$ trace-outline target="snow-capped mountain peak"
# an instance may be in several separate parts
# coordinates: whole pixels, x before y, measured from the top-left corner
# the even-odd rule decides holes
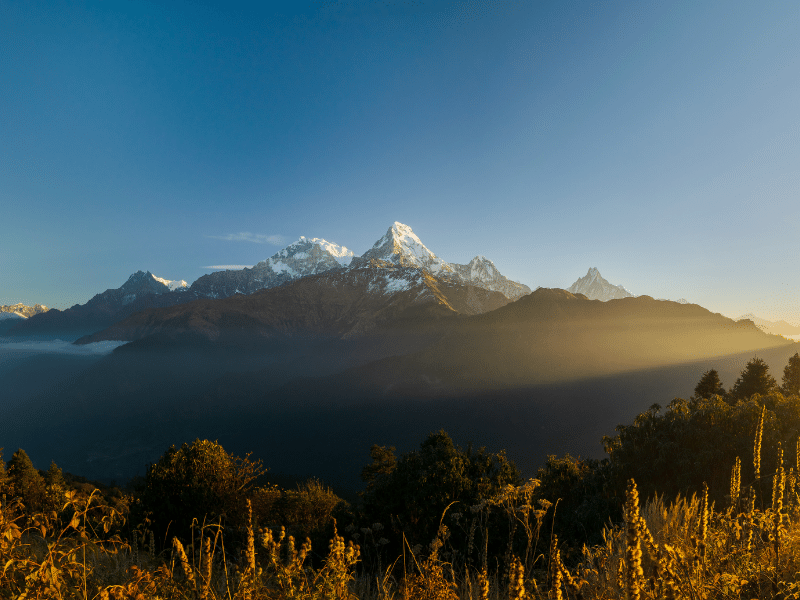
[[[267,259],[256,264],[254,269],[271,269],[277,273],[296,274],[302,276],[318,273],[340,266],[348,266],[355,254],[345,247],[320,238],[307,238],[302,235],[299,239]]]
[[[127,291],[145,291],[157,293],[163,293],[166,291],[172,291],[182,289],[188,289],[188,285],[186,281],[182,280],[169,280],[158,277],[149,271],[143,271],[139,270],[131,275],[125,283],[120,288],[120,290]],[[160,286],[166,287],[166,290]]]
[[[309,240],[301,236],[300,241],[307,241],[318,246],[329,254],[342,266],[348,266],[354,257],[354,253],[346,247],[325,240],[321,238],[312,238]]]
[[[385,234],[361,258],[360,264],[367,264],[371,260],[385,261],[400,266],[421,268],[435,275],[452,273],[452,267],[445,261],[439,258],[431,251],[425,245],[409,226],[395,221]]]
[[[593,267],[588,270],[586,275],[573,283],[567,290],[573,294],[578,293],[584,294],[590,299],[595,299],[604,301],[629,297],[634,296],[627,289],[622,286],[613,285],[603,278],[596,267]]]
[[[477,281],[491,281],[497,278],[500,274],[493,262],[482,255],[478,255],[472,259],[468,265],[469,271],[470,279]]]

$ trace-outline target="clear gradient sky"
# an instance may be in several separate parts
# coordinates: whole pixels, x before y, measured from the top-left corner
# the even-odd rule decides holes
[[[800,324],[800,5],[791,1],[558,2],[518,1],[253,2],[43,2],[4,0],[0,5],[0,304],[39,303],[63,309],[123,283],[136,269],[191,283],[212,265],[253,265],[302,235],[324,238],[363,253],[397,220],[410,225],[431,250],[449,262],[466,262],[479,253],[491,258],[503,273],[530,286],[567,287],[594,265],[610,282],[659,298],[683,298],[734,318],[747,312]]]

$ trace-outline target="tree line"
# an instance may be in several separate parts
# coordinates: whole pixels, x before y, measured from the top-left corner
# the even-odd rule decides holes
[[[736,459],[752,453],[753,434],[762,418],[764,448],[797,449],[796,473],[800,473],[800,353],[789,358],[779,387],[760,358],[751,359],[730,390],[725,390],[715,369],[704,372],[691,398],[672,400],[664,410],[657,403],[602,441],[608,456],[602,460],[549,456],[533,480],[525,481],[513,461],[504,452],[457,445],[445,431],[431,433],[416,450],[400,454],[392,447],[373,445],[361,474],[364,486],[355,505],[346,502],[320,481],[311,480],[291,490],[269,484],[269,474],[259,461],[230,455],[216,442],[201,440],[168,449],[132,490],[104,489],[108,503],[117,507],[126,521],[117,528],[123,534],[155,539],[159,549],[169,548],[173,537],[190,542],[199,525],[215,523],[224,528],[232,546],[244,543],[247,523],[263,529],[282,527],[297,540],[310,539],[314,548],[324,548],[336,524],[365,548],[365,560],[382,561],[403,551],[404,546],[424,548],[444,534],[448,551],[467,563],[500,557],[531,543],[533,529],[550,532],[572,548],[601,543],[604,525],[621,520],[627,480],[636,479],[641,497],[691,495],[707,484],[711,501],[723,505],[729,495],[730,468]],[[59,513],[66,490],[89,494],[98,486],[64,473],[53,463],[46,472],[36,470],[25,452],[18,449],[6,465],[0,459],[0,489],[6,505],[16,499],[31,513]],[[743,464],[742,481],[750,484],[758,479],[752,465]],[[770,473],[778,458],[766,452],[761,472]],[[768,503],[768,485],[763,486],[757,501]],[[528,520],[523,528],[519,519],[523,513]]]

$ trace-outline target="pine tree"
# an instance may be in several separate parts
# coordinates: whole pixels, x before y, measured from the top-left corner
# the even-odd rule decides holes
[[[800,353],[795,353],[795,355],[789,358],[788,364],[784,369],[781,390],[785,395],[800,395]]]
[[[45,476],[44,480],[45,484],[45,502],[47,510],[59,511],[62,505],[67,485],[61,470],[53,460]]]
[[[21,498],[28,509],[35,511],[41,509],[45,494],[45,481],[33,464],[24,449],[19,449],[12,456],[8,463],[8,476],[13,487],[13,493]]]
[[[709,398],[714,395],[718,395],[724,397],[726,396],[726,392],[719,377],[718,372],[714,369],[705,372],[694,390],[694,394],[696,398]]]
[[[756,394],[765,395],[777,389],[777,384],[775,380],[769,373],[769,367],[761,358],[754,358],[749,361],[734,385],[730,392],[730,397],[734,400],[745,400]]]

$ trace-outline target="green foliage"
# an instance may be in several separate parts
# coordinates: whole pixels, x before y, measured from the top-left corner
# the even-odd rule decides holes
[[[800,353],[796,353],[791,358],[790,356],[788,363],[784,369],[781,390],[785,395],[796,395],[800,394]]]
[[[45,485],[43,509],[58,512],[62,509],[64,495],[67,490],[67,485],[61,469],[52,461],[50,467],[45,475],[44,479]]]
[[[248,492],[253,482],[263,471],[260,462],[250,462],[249,457],[239,458],[228,454],[218,443],[198,439],[190,445],[185,443],[179,448],[172,447],[148,470],[138,503],[133,513],[134,522],[149,518],[157,538],[162,541],[167,535],[190,539],[193,518],[201,522],[216,522],[221,519],[234,529],[243,527],[247,519],[246,503]]]
[[[374,446],[371,453],[374,463],[363,471],[370,483],[363,494],[364,510],[369,520],[392,526],[396,534],[404,533],[410,544],[427,544],[435,538],[443,512],[453,502],[461,503],[455,510],[463,512],[496,494],[507,484],[519,485],[521,479],[518,469],[503,453],[488,453],[484,447],[475,452],[471,446],[465,451],[455,445],[444,430],[431,434],[421,444],[419,449],[395,458],[393,450]]]
[[[397,467],[396,447],[391,447],[379,446],[375,443],[370,450],[370,456],[374,462],[362,468],[361,479],[368,483],[367,490],[372,489],[374,481],[380,476],[389,474]]]
[[[651,497],[657,492],[672,498],[679,494],[690,495],[701,489],[703,482],[708,482],[712,499],[721,507],[730,491],[730,470],[737,456],[742,459],[742,485],[749,485],[755,479],[752,462],[754,440],[763,404],[765,408],[763,448],[776,448],[779,441],[787,448],[794,448],[800,431],[800,398],[793,396],[787,398],[776,391],[768,395],[731,405],[717,396],[707,399],[673,400],[663,414],[657,405],[636,417],[632,425],[618,425],[616,436],[604,438],[605,449],[609,455],[617,489],[623,489],[626,479],[635,478],[643,497]],[[776,456],[765,451],[762,457],[762,474],[774,471]],[[767,481],[763,492],[768,493],[770,485]]]
[[[756,357],[750,360],[730,391],[730,397],[733,401],[746,400],[756,394],[765,395],[777,389],[777,384],[775,380],[769,373],[769,366],[761,359]]]
[[[573,458],[568,454],[561,458],[550,455],[545,466],[539,469],[536,477],[540,484],[536,491],[536,498],[556,503],[555,510],[550,512],[544,527],[549,531],[551,527],[561,540],[573,547],[580,547],[584,544],[595,545],[602,542],[602,531],[610,519],[616,521],[621,518],[621,508],[624,497],[614,487],[614,480],[610,462],[606,459],[602,460]]]
[[[698,383],[694,390],[694,398],[709,398],[714,395],[718,395],[724,397],[726,396],[726,391],[719,377],[718,372],[714,369],[705,372]]]

